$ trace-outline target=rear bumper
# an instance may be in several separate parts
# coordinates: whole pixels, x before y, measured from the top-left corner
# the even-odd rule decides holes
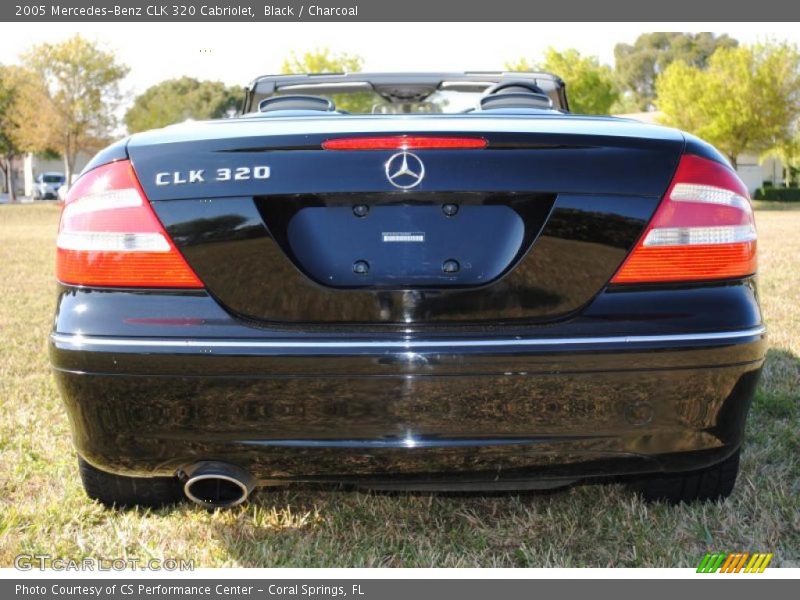
[[[244,467],[263,483],[303,480],[422,482],[450,480],[516,483],[533,479],[564,479],[697,469],[723,460],[740,446],[746,417],[765,353],[765,331],[759,324],[733,330],[629,335],[525,335],[482,337],[355,337],[274,335],[257,337],[107,336],[57,332],[51,336],[51,356],[73,428],[78,453],[97,467],[122,474],[169,475],[198,460],[222,460]]]

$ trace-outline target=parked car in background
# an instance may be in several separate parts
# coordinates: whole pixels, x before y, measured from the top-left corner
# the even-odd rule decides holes
[[[34,181],[33,194],[33,200],[39,200],[58,199],[58,191],[65,183],[65,174],[57,172],[48,172],[37,175]]]

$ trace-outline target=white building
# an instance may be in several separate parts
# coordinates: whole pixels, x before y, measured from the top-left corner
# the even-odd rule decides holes
[[[16,195],[20,197],[26,196],[31,197],[33,193],[33,186],[35,178],[40,174],[50,172],[64,173],[64,167],[62,158],[49,159],[29,153],[13,160],[12,164]],[[73,178],[73,182],[91,158],[91,156],[82,153],[77,156]],[[0,170],[0,190],[5,189],[4,173]]]
[[[772,157],[762,160],[757,155],[747,154],[742,154],[737,157],[737,165],[736,169],[739,176],[745,184],[752,195],[756,189],[763,186],[764,182],[768,182],[776,186],[781,186],[783,182],[784,164],[778,159]],[[660,125],[660,119],[664,114],[659,111],[644,112],[614,115],[614,116],[632,119],[651,124]]]
[[[34,154],[30,153],[24,156],[22,171],[23,171],[22,181],[18,180],[17,185],[22,187],[25,196],[31,196],[33,192],[33,185],[36,176],[42,173],[49,172],[53,172],[64,173],[64,166],[63,159],[59,158],[53,159],[44,158]],[[80,173],[92,156],[83,153],[79,153],[74,166],[73,181]]]
[[[14,181],[16,194],[20,196],[24,195],[24,161],[20,159],[13,159],[11,166],[13,172],[12,179]],[[0,194],[7,188],[6,178],[7,174],[0,169]]]

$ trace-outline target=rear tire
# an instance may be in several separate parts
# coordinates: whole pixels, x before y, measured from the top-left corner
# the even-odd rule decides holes
[[[636,489],[647,502],[663,501],[672,504],[712,501],[727,498],[732,492],[738,475],[740,452],[738,449],[734,454],[720,463],[700,470],[663,476],[654,476],[643,479],[635,484]]]
[[[107,507],[127,508],[135,506],[157,508],[178,503],[183,500],[183,493],[180,483],[176,477],[131,477],[118,475],[106,472],[94,467],[79,456],[79,470],[85,492],[91,498],[98,501]]]

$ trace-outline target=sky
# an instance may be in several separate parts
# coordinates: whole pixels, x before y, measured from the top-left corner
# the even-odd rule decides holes
[[[550,45],[559,49],[574,47],[583,53],[598,56],[602,62],[613,65],[613,47],[618,42],[632,43],[640,33],[652,31],[711,31],[728,34],[746,44],[767,39],[791,41],[800,45],[800,28],[791,23],[563,23],[303,23],[48,23],[0,24],[0,64],[18,63],[20,54],[36,43],[60,41],[78,32],[112,50],[131,70],[122,87],[129,100],[161,80],[187,75],[200,79],[220,80],[229,85],[244,86],[256,76],[279,72],[282,61],[292,50],[300,52],[328,46],[333,51],[362,55],[367,71],[501,70],[505,62],[522,57],[538,59]]]

